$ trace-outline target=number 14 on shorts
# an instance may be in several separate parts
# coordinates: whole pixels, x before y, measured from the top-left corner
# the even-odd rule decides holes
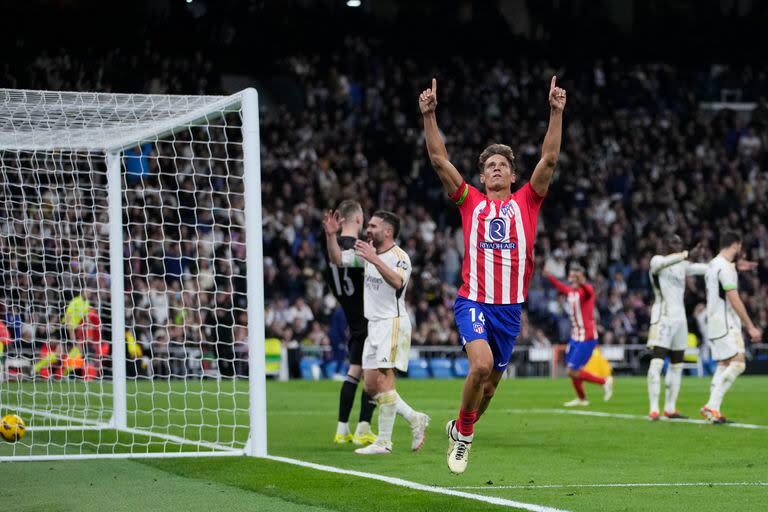
[[[477,313],[476,308],[472,307],[474,308],[469,308],[472,323],[474,323],[479,320],[484,326],[485,323],[485,319],[484,315],[482,311],[481,311],[478,316]]]

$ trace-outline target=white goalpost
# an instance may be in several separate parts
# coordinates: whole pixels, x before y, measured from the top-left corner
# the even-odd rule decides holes
[[[267,455],[260,151],[257,91],[251,88],[230,96],[182,96],[34,91],[0,89],[0,354],[0,415],[19,414],[27,424],[27,436],[15,443],[0,442],[0,461],[100,458]]]

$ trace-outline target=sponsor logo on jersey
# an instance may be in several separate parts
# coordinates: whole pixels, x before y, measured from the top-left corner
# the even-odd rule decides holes
[[[384,284],[384,279],[380,277],[370,276],[372,275],[365,275],[365,286],[372,290],[377,291],[379,290],[380,286]]]
[[[404,260],[399,260],[396,266],[398,268],[402,268],[400,269],[407,270],[408,268],[408,263]]]
[[[489,250],[508,250],[517,248],[516,242],[478,242],[478,248]]]
[[[480,241],[477,248],[489,250],[508,250],[517,248],[517,243],[512,241],[506,243],[508,229],[506,219],[500,218],[493,218],[490,223],[486,236],[487,241]]]
[[[507,232],[507,228],[505,220],[501,218],[494,218],[490,223],[489,227],[488,234],[491,240],[495,242],[501,242],[505,240]]]
[[[473,325],[473,329],[476,333],[481,334],[485,333],[485,328],[481,322],[475,322]]]

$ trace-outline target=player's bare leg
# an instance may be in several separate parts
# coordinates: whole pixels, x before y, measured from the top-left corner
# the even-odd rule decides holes
[[[494,369],[485,384],[483,390],[483,394],[477,413],[476,424],[487,409],[503,376],[504,372],[500,371]],[[446,432],[449,437],[449,453],[453,447],[453,445],[458,438],[458,431],[456,427],[456,420],[450,420],[446,426]]]
[[[449,439],[448,467],[454,473],[459,474],[465,471],[468,461],[468,456],[474,434],[474,426],[479,414],[485,394],[486,386],[490,379],[493,372],[493,354],[487,341],[478,338],[466,344],[465,349],[469,360],[470,368],[463,387],[461,405],[458,419],[449,423],[446,428]],[[486,402],[490,403],[490,397]]]
[[[483,394],[478,411],[476,421],[477,422],[487,409],[503,376],[504,372],[494,369],[488,379],[487,379],[483,389]]]

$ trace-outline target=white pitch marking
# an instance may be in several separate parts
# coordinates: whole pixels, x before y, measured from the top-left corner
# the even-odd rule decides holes
[[[111,427],[107,424],[97,422],[92,420],[70,417],[64,415],[31,409],[21,406],[16,406],[16,410],[30,414],[56,420],[61,420],[75,423],[79,423],[85,427],[79,430],[95,430],[108,429],[150,437],[159,438],[179,444],[190,445],[237,454],[242,453],[242,449],[235,448],[211,442],[190,440],[179,436],[151,431],[139,428],[125,427],[117,428]],[[78,430],[77,425],[47,427],[43,425],[39,426],[35,425],[31,425],[28,430]]]
[[[551,408],[552,409],[540,408],[533,408],[529,409],[491,409],[492,413],[539,414],[557,414],[600,417],[635,420],[649,421],[647,416],[619,413],[611,413],[596,411],[575,410]],[[328,410],[274,410],[269,412],[270,415],[303,416],[311,415],[328,416]],[[764,425],[741,423],[727,423],[723,426],[738,428],[749,429],[768,429],[768,425]],[[710,424],[706,420],[694,419],[690,419],[670,420],[665,418],[661,418],[661,422],[676,423],[703,424]],[[455,410],[451,409],[444,409],[447,414]]]
[[[610,413],[597,411],[579,410],[559,409],[553,408],[551,409],[498,409],[499,412],[519,413],[540,414],[558,414],[587,416],[637,420],[650,421],[647,416],[619,413]],[[768,426],[764,425],[741,423],[725,423],[724,426],[736,428],[751,429],[768,429]],[[684,423],[709,425],[709,421],[696,419],[680,419],[670,420],[662,417],[661,421],[672,423]]]
[[[477,486],[457,486],[445,487],[449,489],[464,489],[468,490],[477,489],[489,490],[502,489],[549,489],[572,488],[615,488],[638,487],[701,487],[728,486],[733,487],[742,486],[746,487],[753,486],[768,486],[768,482],[681,482],[679,483],[616,483],[594,484],[557,484],[535,485],[509,485],[497,486],[493,485]]]
[[[551,507],[521,502],[459,491],[449,488],[432,486],[397,478],[371,473],[350,470],[283,457],[267,455],[267,459],[328,472],[353,476],[381,481],[394,485],[422,491],[465,498],[497,505],[511,507],[536,512],[565,512],[564,510]]]

